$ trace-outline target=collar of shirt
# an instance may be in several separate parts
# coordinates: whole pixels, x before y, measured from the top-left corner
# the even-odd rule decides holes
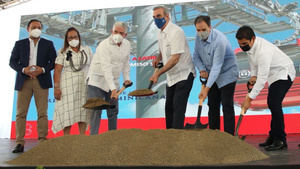
[[[65,50],[68,51],[69,50],[75,53],[76,53],[70,46]],[[78,53],[80,51],[84,51],[84,47],[82,46],[80,46]]]
[[[166,26],[161,32],[162,33],[168,33],[170,29],[170,26],[171,28],[173,23],[169,20],[169,21]]]
[[[258,43],[258,38],[255,38],[255,39],[254,43],[252,47],[249,51],[245,52],[249,55],[251,55],[255,53]]]
[[[199,36],[200,43],[207,44],[211,44],[213,36],[214,33],[212,32],[214,32],[213,29],[211,29],[208,37],[207,40],[202,40]],[[197,34],[197,36],[198,36],[198,35]]]
[[[211,29],[207,40],[204,42],[209,43],[213,42],[212,41],[213,35],[213,29]]]
[[[34,44],[34,39],[33,41],[30,37],[28,38],[31,44]],[[39,38],[35,46],[34,47],[38,46],[40,39],[41,38]]]

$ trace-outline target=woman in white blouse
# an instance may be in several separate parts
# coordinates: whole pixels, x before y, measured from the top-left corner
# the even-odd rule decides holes
[[[295,68],[292,60],[283,52],[279,48],[273,44],[262,38],[256,37],[253,30],[248,26],[243,26],[236,32],[236,37],[241,48],[244,51],[248,54],[249,63],[250,65],[251,77],[249,81],[253,86],[252,91],[247,95],[246,99],[242,105],[243,109],[246,110],[251,106],[251,101],[256,98],[256,97],[264,87],[264,86],[267,81],[269,85],[267,103],[272,115],[271,124],[271,128],[269,132],[269,136],[264,143],[259,144],[259,146],[264,147],[266,151],[280,150],[287,149],[286,137],[282,106],[282,102],[285,96],[292,84],[296,74]]]
[[[86,100],[86,83],[85,81],[87,72],[91,61],[92,55],[91,49],[87,46],[81,46],[81,39],[78,30],[72,27],[67,30],[65,35],[64,44],[63,48],[59,51],[56,59],[54,73],[54,96],[56,100],[54,116],[53,120],[52,131],[55,133],[63,129],[64,134],[66,135],[70,134],[71,126],[76,123],[78,123],[79,130],[80,134],[85,134],[87,123],[89,120],[87,110],[82,107]]]

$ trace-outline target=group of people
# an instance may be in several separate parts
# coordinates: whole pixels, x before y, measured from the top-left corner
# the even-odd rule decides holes
[[[29,38],[17,41],[13,49],[9,65],[17,72],[17,76],[15,88],[18,92],[16,123],[16,146],[12,153],[24,152],[24,140],[26,120],[28,109],[32,95],[34,96],[38,114],[38,139],[41,141],[45,140],[48,132],[48,118],[47,114],[48,96],[48,89],[52,87],[50,70],[54,69],[54,96],[56,100],[52,129],[54,133],[63,130],[64,134],[70,134],[72,124],[78,123],[80,134],[85,134],[88,123],[91,135],[98,134],[102,111],[97,109],[90,111],[82,107],[87,98],[100,97],[115,105],[114,109],[107,109],[108,125],[109,130],[117,129],[118,101],[118,91],[121,72],[123,75],[124,84],[131,84],[129,75],[130,43],[126,38],[127,34],[127,25],[122,22],[115,22],[111,31],[111,35],[98,44],[94,55],[89,47],[81,44],[80,34],[76,28],[72,27],[66,31],[63,48],[56,53],[52,42],[40,37],[43,23],[34,19],[29,22],[27,28]],[[165,114],[166,128],[183,129],[187,103],[196,73],[195,67],[199,70],[201,78],[208,79],[205,88],[199,93],[199,99],[208,98],[209,113],[208,111],[209,129],[220,129],[220,108],[222,104],[224,120],[224,131],[234,135],[235,124],[234,101],[233,102],[235,88],[238,77],[238,67],[235,55],[229,41],[223,33],[211,27],[210,17],[202,15],[197,17],[194,22],[197,33],[194,52],[192,57],[183,29],[171,22],[168,9],[163,6],[153,8],[153,21],[159,30],[158,38],[159,54],[153,62],[154,68],[161,60],[165,66],[153,73],[149,80],[156,83],[162,74],[166,74],[167,80],[166,91]],[[267,141],[261,144],[267,151],[287,149],[282,106],[282,102],[295,78],[295,69],[292,60],[276,46],[262,38],[256,37],[251,27],[243,26],[238,29],[236,36],[240,48],[248,54],[251,74],[250,82],[253,87],[252,91],[246,97],[242,107],[245,111],[251,106],[251,102],[260,92],[267,81],[269,85],[268,103],[272,116],[271,127]]]

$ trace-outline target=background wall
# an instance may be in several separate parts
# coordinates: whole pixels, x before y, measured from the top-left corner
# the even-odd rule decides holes
[[[108,1],[90,0],[81,1],[67,0],[32,0],[17,6],[0,11],[0,19],[1,23],[0,30],[0,47],[1,51],[0,64],[1,76],[0,91],[1,95],[0,102],[1,107],[0,116],[0,138],[9,138],[10,136],[12,115],[13,103],[14,88],[15,78],[15,71],[9,67],[9,60],[12,48],[13,48],[15,41],[19,39],[20,21],[22,15],[38,14],[45,13],[60,12],[77,10],[92,9],[108,8],[128,6],[139,6],[144,5],[157,4],[162,3],[162,1],[156,0],[132,0],[128,1],[122,0],[112,0]],[[188,2],[187,0],[164,0],[163,3]]]
[[[110,8],[111,12],[122,11],[119,7],[125,7],[138,6],[134,13],[133,24],[139,27],[134,29],[137,37],[130,36],[134,42],[137,38],[138,49],[134,49],[131,64],[135,64],[134,57],[147,56],[155,55],[157,48],[155,41],[158,30],[154,24],[151,16],[152,6],[163,2],[159,1],[121,1],[116,0],[108,3],[103,1],[89,0],[82,4],[75,1],[65,0],[61,2],[56,0],[52,1],[41,1],[33,0],[15,7],[0,11],[1,26],[0,31],[0,42],[2,55],[1,59],[2,81],[0,88],[2,95],[1,99],[0,128],[0,138],[15,138],[14,125],[16,109],[16,91],[14,93],[15,73],[8,65],[10,54],[16,40],[28,37],[26,26],[29,18],[38,16],[46,18],[54,13],[67,17],[70,13],[77,15],[80,11],[92,9],[91,11]],[[156,128],[164,128],[164,98],[157,99],[154,103],[150,100],[132,100],[126,99],[128,93],[123,93],[120,97],[121,101],[118,128],[141,128],[145,129]],[[240,24],[249,23],[243,21],[243,16],[227,14],[225,11],[218,14],[221,10],[222,5],[213,7],[207,12],[213,19],[212,25],[217,27],[217,29],[225,33],[236,53],[240,70],[240,78],[235,93],[235,113],[237,119],[240,111],[240,104],[244,99],[246,92],[245,83],[249,76],[249,67],[245,53],[241,52],[234,36]],[[240,131],[244,134],[267,134],[269,127],[270,118],[266,103],[267,89],[264,89],[259,97],[253,103],[254,110],[249,110]],[[283,104],[284,108],[286,124],[286,132],[291,133],[300,132],[300,114],[300,76],[297,79],[287,96]],[[281,22],[278,26],[271,26],[267,23],[263,23],[265,27],[261,29],[258,27],[262,24],[253,24],[256,28],[256,35],[261,36],[272,42],[283,40],[292,35],[295,31],[289,28],[280,30],[280,26],[288,26],[294,23],[289,23],[289,19],[285,17],[279,17],[271,15],[264,15],[271,24]],[[181,21],[183,17],[188,20],[188,16],[181,14],[187,9],[179,6],[188,3],[181,3],[189,1],[178,0],[176,1],[163,1],[164,4],[176,3],[181,2],[173,8],[172,15],[173,22],[181,25],[188,39],[191,53],[193,53],[194,47],[194,39],[196,34],[194,26]],[[125,92],[134,90],[136,88],[142,88],[148,84],[148,76],[152,71],[152,66],[145,67],[131,67],[131,80],[137,83]],[[194,122],[198,105],[198,95],[200,88],[198,77],[194,82],[194,85],[189,100],[186,114],[188,122]],[[300,41],[298,34],[298,43],[295,39],[291,44],[285,45],[279,45],[293,60],[297,70],[297,76],[299,76],[300,60]],[[34,101],[32,101],[27,118],[28,122],[26,128],[26,138],[36,138],[36,113]],[[49,125],[51,125],[52,121],[54,107],[53,90],[49,89],[49,99],[50,99],[48,112],[49,118]],[[215,5],[216,1],[211,2],[207,1],[196,7],[196,11],[186,12],[191,16],[198,16],[200,11],[205,11],[205,5]],[[57,50],[61,48],[62,44],[62,37],[51,36],[50,30],[47,35],[43,34],[42,36],[53,41]],[[158,90],[160,95],[164,95],[164,89],[165,83],[161,82],[154,86],[154,90]],[[207,116],[208,108],[205,101],[202,115],[205,116],[202,120],[207,122]],[[56,25],[50,24],[54,28],[62,27],[62,34],[68,26],[59,23]],[[101,131],[106,131],[107,121],[101,123]],[[296,2],[295,0],[284,1],[278,1],[283,5]],[[115,16],[117,20],[128,19],[127,15],[120,16]],[[238,0],[245,9],[248,5],[246,1]],[[46,19],[43,24],[47,28],[51,22]],[[231,1],[219,1],[225,4],[238,2],[233,0]],[[148,35],[144,34],[143,26],[147,26]],[[88,36],[87,39],[94,38],[99,39],[98,35]],[[149,42],[150,45],[155,44],[150,48],[143,42]],[[49,136],[52,138],[53,134],[49,128]],[[112,24],[112,20],[108,20],[107,25]],[[231,4],[227,7],[233,7],[236,4]],[[255,10],[262,12],[260,8]],[[94,51],[95,46],[91,47]],[[270,12],[274,14],[275,10]]]

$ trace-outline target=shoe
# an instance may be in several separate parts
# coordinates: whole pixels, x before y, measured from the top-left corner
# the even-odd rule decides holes
[[[285,150],[288,148],[286,147],[288,147],[286,142],[279,140],[274,140],[272,144],[269,146],[265,147],[265,150],[268,151]]]
[[[20,144],[17,144],[17,145],[12,152],[13,153],[19,153],[24,152],[24,146]]]
[[[265,142],[264,143],[260,143],[259,146],[262,147],[270,146],[273,142],[273,139],[269,136]]]

